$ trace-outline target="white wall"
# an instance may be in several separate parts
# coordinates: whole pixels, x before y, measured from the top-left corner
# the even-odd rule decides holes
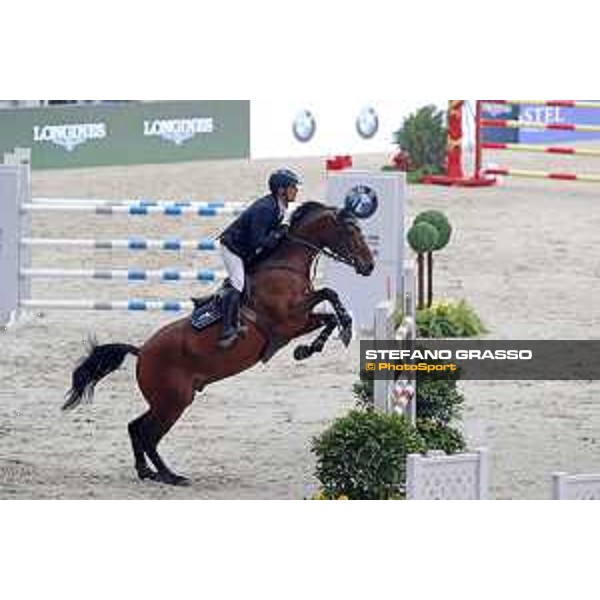
[[[366,97],[358,99],[294,100],[288,101],[280,99],[268,100],[251,100],[251,158],[263,158],[313,156],[378,152],[392,152],[395,148],[393,141],[393,132],[399,128],[407,115],[424,105],[433,104],[445,110],[448,101],[436,99],[412,100],[381,100]],[[371,139],[362,139],[356,131],[356,119],[364,107],[372,107],[380,119],[378,133]],[[293,124],[297,115],[304,110],[310,111],[314,117],[316,125],[315,136],[308,142],[302,143],[293,136]]]

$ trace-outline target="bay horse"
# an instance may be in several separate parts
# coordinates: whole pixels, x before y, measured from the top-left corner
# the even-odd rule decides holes
[[[222,329],[220,321],[198,332],[192,327],[190,315],[164,326],[140,347],[121,343],[98,345],[92,342],[88,354],[72,372],[72,385],[62,409],[70,409],[93,397],[95,385],[106,376],[119,368],[129,353],[137,357],[136,377],[138,386],[149,406],[148,410],[127,425],[138,477],[175,485],[189,485],[188,479],[171,471],[157,452],[157,445],[192,402],[196,393],[201,391],[209,384],[239,373],[253,366],[261,359],[265,362],[280,348],[295,338],[322,329],[312,344],[295,347],[294,356],[299,361],[321,351],[336,327],[340,327],[340,338],[347,347],[352,337],[352,320],[335,291],[328,288],[314,289],[312,283],[313,268],[316,258],[323,253],[354,268],[359,275],[369,276],[374,268],[374,259],[351,208],[338,209],[315,202],[305,202],[293,212],[288,231],[273,252],[248,271],[240,320],[246,332],[230,348],[223,350],[216,345]],[[329,301],[335,313],[313,313],[313,308],[324,301]],[[147,457],[156,470],[148,466]]]

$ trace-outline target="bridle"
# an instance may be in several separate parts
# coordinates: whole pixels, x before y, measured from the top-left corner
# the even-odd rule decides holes
[[[319,246],[311,241],[286,231],[281,240],[286,240],[290,242],[305,247],[316,254],[311,261],[311,268],[309,269],[308,278],[312,282],[316,275],[319,259],[324,255],[333,260],[347,265],[354,268],[357,268],[357,259],[353,259],[333,250]],[[287,270],[305,275],[303,272],[281,260],[268,259],[262,267],[281,269]],[[335,210],[336,214],[336,220],[341,219],[340,214],[342,211],[330,208],[329,210]]]
[[[324,247],[320,247],[313,243],[305,239],[293,235],[288,232],[285,235],[283,239],[287,239],[291,242],[304,246],[316,252],[315,260],[318,260],[322,254],[337,262],[344,263],[354,268],[356,264],[356,260],[347,257],[339,253]]]
[[[318,262],[319,258],[324,255],[333,260],[347,265],[351,267],[356,267],[357,259],[350,258],[340,253],[325,247],[320,247],[306,239],[290,234],[288,230],[283,238],[308,248],[316,253],[315,262]],[[330,209],[328,210],[335,210],[336,216],[335,214],[336,221],[346,218],[342,216],[344,210]]]

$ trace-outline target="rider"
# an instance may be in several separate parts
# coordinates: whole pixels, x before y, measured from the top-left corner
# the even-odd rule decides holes
[[[229,348],[240,335],[239,311],[241,297],[245,282],[245,269],[277,246],[287,230],[287,226],[282,223],[289,203],[295,201],[300,183],[299,177],[293,172],[287,169],[280,169],[270,175],[268,185],[271,193],[255,201],[232,223],[224,231],[219,238],[221,245],[221,252],[231,283],[223,298],[223,331],[218,343],[221,348]]]

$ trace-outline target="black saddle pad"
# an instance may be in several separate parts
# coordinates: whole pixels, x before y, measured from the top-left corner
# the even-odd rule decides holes
[[[194,329],[200,331],[222,319],[221,303],[216,293],[215,295],[209,297],[198,299],[192,299],[194,303],[194,308],[191,317],[191,324]]]

